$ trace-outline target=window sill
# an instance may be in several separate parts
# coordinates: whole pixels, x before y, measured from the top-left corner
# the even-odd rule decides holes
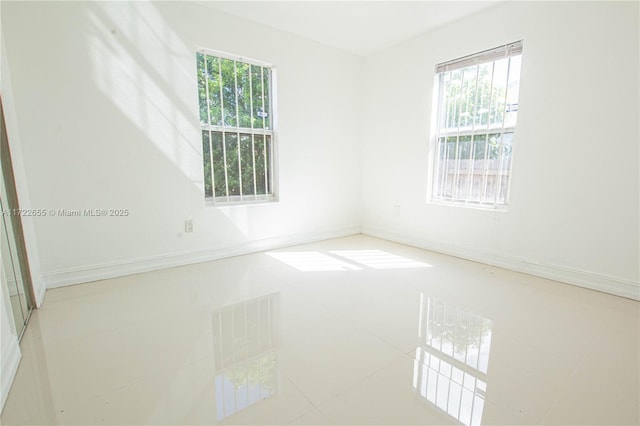
[[[216,201],[211,198],[205,198],[204,203],[206,208],[220,208],[237,207],[241,207],[262,206],[270,204],[275,204],[279,202],[278,198],[274,196],[270,196],[266,198],[254,199],[244,199],[242,200],[238,199],[234,200],[231,196],[229,200],[224,199]]]
[[[497,205],[493,206],[487,205],[483,205],[475,203],[470,203],[450,201],[433,199],[427,201],[427,204],[443,206],[454,207],[458,207],[476,210],[486,211],[501,212],[508,212],[508,205]]]

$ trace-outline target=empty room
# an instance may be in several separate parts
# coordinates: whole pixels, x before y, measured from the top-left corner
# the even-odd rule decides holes
[[[640,7],[637,1],[5,1],[0,1],[2,221],[0,316],[0,388],[2,425],[103,425],[172,424],[317,425],[640,424]]]

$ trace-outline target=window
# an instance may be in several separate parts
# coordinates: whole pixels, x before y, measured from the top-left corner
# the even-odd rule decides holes
[[[437,92],[437,113],[433,154],[433,170],[430,200],[434,202],[444,202],[488,208],[499,208],[507,206],[511,171],[512,153],[518,108],[519,86],[522,51],[522,42],[521,41],[440,64],[436,66]]]
[[[274,177],[274,68],[267,64],[201,51],[196,54],[199,96],[199,110],[202,133],[205,199],[220,203],[241,203],[275,200]]]

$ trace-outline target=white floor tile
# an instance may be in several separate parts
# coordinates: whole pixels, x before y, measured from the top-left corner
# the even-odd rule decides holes
[[[2,424],[112,424],[294,424],[299,425],[454,424],[640,424],[640,306],[638,302],[367,237],[358,236],[51,290],[42,308],[34,313],[21,343],[23,358],[1,418]]]

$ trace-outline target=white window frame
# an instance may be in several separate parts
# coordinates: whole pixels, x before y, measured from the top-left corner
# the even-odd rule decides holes
[[[235,80],[236,106],[236,126],[229,126],[224,123],[224,100],[221,96],[221,107],[223,116],[222,125],[211,125],[209,87],[206,83],[207,99],[208,122],[200,124],[201,132],[208,132],[209,138],[209,151],[211,166],[211,172],[212,196],[207,196],[204,180],[203,185],[205,204],[218,206],[254,204],[278,201],[278,177],[277,166],[278,162],[277,135],[277,70],[273,64],[220,51],[204,48],[198,48],[195,53],[205,55],[205,70],[207,65],[206,56],[217,57],[220,65],[220,59],[234,60],[234,69],[237,63],[241,63],[261,67],[261,71],[268,70],[268,95],[269,109],[265,112],[270,119],[270,128],[265,127],[263,119],[263,127],[240,127],[238,107],[238,86],[237,75]],[[225,169],[225,195],[216,195],[212,146],[214,133],[222,134],[223,153],[226,153],[226,135],[237,135],[239,187],[240,195],[229,195],[227,171]],[[241,136],[251,136],[253,163],[254,194],[242,194],[242,162],[240,153]],[[255,139],[257,135],[263,136],[265,169],[265,194],[256,194]],[[267,135],[271,139],[267,156]],[[206,179],[204,167],[204,148],[203,151],[203,177]],[[251,107],[251,118],[253,123],[253,107]],[[223,154],[223,162],[226,162],[226,155]],[[209,75],[205,72],[205,83]],[[250,95],[252,106],[254,96]],[[251,73],[248,74],[251,82]],[[197,75],[201,71],[197,69]],[[264,87],[262,96],[264,99]]]
[[[481,52],[438,64],[435,68],[434,89],[431,124],[431,145],[429,163],[427,203],[506,211],[508,206],[511,184],[513,151],[506,167],[504,169],[505,135],[515,137],[516,123],[508,124],[504,122],[509,110],[502,111],[502,121],[498,123],[491,123],[488,117],[486,125],[476,128],[475,117],[471,126],[463,127],[458,126],[457,131],[451,132],[451,128],[443,124],[449,118],[442,115],[451,107],[444,101],[444,80],[447,73],[469,67],[478,66],[478,73],[481,65],[492,64],[491,78],[492,84],[494,80],[495,62],[509,57],[507,68],[505,90],[503,103],[506,109],[510,72],[511,58],[522,54],[524,43],[520,40]],[[437,182],[446,177],[444,171],[439,179],[439,167],[443,167],[449,157],[447,151],[443,162],[441,138],[446,142],[450,138],[456,138],[456,153],[454,158],[457,162],[457,167],[453,175],[454,179],[453,195],[445,196],[446,182]],[[472,186],[474,181],[475,159],[470,158],[474,153],[475,136],[481,136],[485,139],[484,160],[485,168],[482,179],[482,198],[474,200]],[[498,168],[495,179],[497,187],[491,199],[486,199],[488,166],[489,156],[488,142],[491,135],[498,135],[500,156],[497,160]],[[460,137],[471,136],[468,171],[460,168]],[[469,188],[464,196],[457,196],[457,181],[463,174],[467,174],[465,184],[469,181]],[[502,175],[506,176],[504,200],[498,197],[502,187]],[[476,76],[474,90],[477,101],[477,89],[478,77]],[[489,105],[489,116],[491,113],[491,105]],[[476,110],[472,110],[475,116]]]

